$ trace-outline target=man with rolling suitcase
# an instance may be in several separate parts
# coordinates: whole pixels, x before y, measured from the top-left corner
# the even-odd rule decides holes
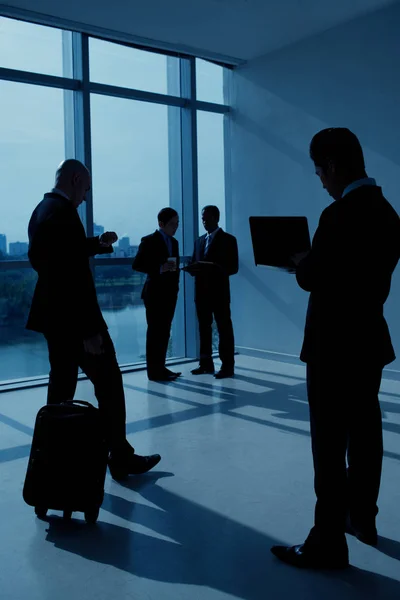
[[[79,367],[93,383],[110,452],[108,463],[112,477],[118,480],[132,474],[139,474],[149,471],[160,461],[160,455],[138,456],[126,439],[126,413],[123,383],[114,348],[99,306],[88,257],[98,254],[112,252],[112,245],[118,239],[115,233],[107,232],[98,237],[88,238],[76,209],[85,199],[85,194],[90,190],[90,173],[80,161],[69,159],[60,164],[56,174],[55,188],[45,195],[32,214],[29,225],[29,259],[38,276],[27,325],[28,329],[43,333],[48,343],[50,370],[47,404],[53,405],[72,400],[76,389]]]

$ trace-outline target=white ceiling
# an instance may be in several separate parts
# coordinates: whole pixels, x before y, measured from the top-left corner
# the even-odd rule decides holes
[[[149,42],[160,48],[176,49],[212,58],[232,57],[234,63],[249,60],[322,31],[358,16],[393,3],[394,0],[101,0],[6,0],[5,4],[0,4],[0,13],[7,14],[15,8],[37,13],[41,22],[50,22],[48,16],[53,17],[74,23],[74,28],[105,35],[127,39],[130,35],[138,41]]]

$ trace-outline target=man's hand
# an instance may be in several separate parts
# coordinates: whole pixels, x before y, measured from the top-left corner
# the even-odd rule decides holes
[[[290,257],[291,262],[292,260],[293,266],[287,268],[286,271],[289,273],[294,274],[296,273],[296,269],[300,262],[309,254],[308,250],[307,252],[298,253]]]
[[[96,355],[100,355],[104,353],[103,340],[102,334],[98,333],[92,337],[84,340],[84,351],[89,354]]]
[[[105,232],[99,236],[99,241],[102,246],[110,246],[115,243],[118,239],[118,235],[114,232]]]
[[[298,253],[292,256],[291,259],[295,266],[297,267],[302,260],[309,254],[308,250],[307,252]]]
[[[161,273],[171,272],[176,271],[176,263],[171,262],[167,261],[161,267]]]

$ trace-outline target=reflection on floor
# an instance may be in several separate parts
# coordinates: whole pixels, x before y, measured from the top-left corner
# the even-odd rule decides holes
[[[45,388],[0,395],[0,474],[1,486],[0,587],[3,600],[92,600],[225,600],[236,598],[247,600],[310,600],[400,599],[400,382],[384,380],[381,393],[385,432],[385,460],[378,526],[381,535],[379,549],[372,549],[349,537],[352,569],[340,574],[300,572],[275,561],[268,548],[275,543],[297,543],[303,540],[311,524],[314,503],[308,417],[303,367],[239,355],[236,379],[217,381],[210,376],[196,378],[190,375],[191,365],[183,365],[184,375],[178,382],[166,385],[147,382],[144,372],[125,375],[129,438],[140,453],[161,452],[163,460],[153,473],[133,479],[122,487],[107,477],[105,499],[97,527],[86,526],[80,514],[67,525],[55,514],[46,522],[36,519],[31,508],[24,504],[21,495],[35,415],[45,398]],[[80,383],[77,398],[93,401],[93,393],[89,382]]]

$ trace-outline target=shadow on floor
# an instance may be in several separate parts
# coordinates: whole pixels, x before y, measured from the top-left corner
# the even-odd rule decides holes
[[[301,571],[277,562],[269,551],[270,546],[280,541],[173,493],[162,486],[157,480],[172,475],[168,473],[153,473],[129,482],[126,486],[154,505],[144,505],[118,496],[118,486],[113,483],[112,492],[106,494],[103,509],[122,519],[151,529],[155,535],[143,534],[122,526],[101,522],[91,527],[80,521],[64,524],[62,519],[50,517],[48,523],[39,524],[48,529],[46,539],[58,548],[92,561],[111,566],[142,578],[172,584],[183,584],[216,590],[243,600],[287,599],[306,600],[363,600],[367,599],[391,600],[400,597],[400,582],[377,574],[354,568],[338,573]],[[43,542],[43,528],[38,527],[38,532],[30,550],[31,563],[37,572],[46,575],[39,549]],[[186,597],[207,598],[207,591],[191,589]],[[165,536],[162,540],[157,534]]]
[[[125,383],[125,388],[144,395],[150,400],[154,398],[162,402],[169,401],[188,406],[185,410],[171,411],[166,407],[164,414],[127,423],[127,435],[159,427],[181,423],[220,412],[235,418],[303,436],[308,436],[309,415],[305,380],[282,375],[278,376],[292,383],[285,383],[273,381],[277,373],[261,372],[263,379],[238,373],[234,379],[217,382],[211,377],[201,378],[183,377],[165,386],[159,384],[143,387]],[[30,444],[0,449],[0,463],[12,461],[29,456]],[[32,430],[0,413],[0,421],[31,436]],[[399,413],[400,406],[389,399],[382,399],[381,404],[383,413]],[[400,424],[383,420],[383,429],[389,432],[400,434]],[[258,386],[256,392],[240,389],[242,383]],[[385,451],[385,457],[400,460],[400,455],[394,452]],[[248,407],[261,410],[249,414]],[[203,396],[207,403],[200,401],[198,395]],[[272,381],[267,380],[270,374]],[[242,370],[252,371],[246,368]]]

